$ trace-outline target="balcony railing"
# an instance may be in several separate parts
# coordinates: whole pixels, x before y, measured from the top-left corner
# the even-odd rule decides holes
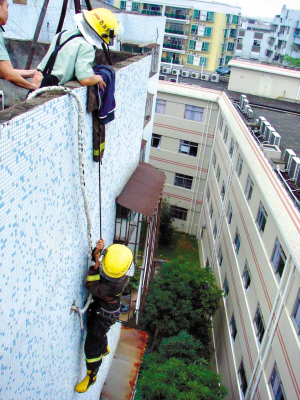
[[[164,43],[163,46],[164,48],[168,48],[176,50],[185,50],[185,46],[176,44]]]
[[[188,35],[188,33],[182,30],[174,29],[166,28],[165,31],[167,33],[182,35]]]
[[[143,9],[141,12],[143,14],[149,15],[153,15],[162,16],[162,12],[158,11],[154,11],[148,10]]]
[[[175,59],[175,60],[172,61],[172,58],[173,57],[163,57],[161,58],[161,62],[163,62],[170,63],[179,65],[180,63],[180,61]]]
[[[251,52],[258,53],[260,52],[260,46],[252,46]]]
[[[169,18],[179,19],[184,20],[188,20],[190,19],[188,15],[182,14],[169,13],[165,13],[165,16]]]

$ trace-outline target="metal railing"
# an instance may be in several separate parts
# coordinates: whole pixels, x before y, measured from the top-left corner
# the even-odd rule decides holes
[[[154,11],[148,10],[143,9],[141,12],[142,14],[151,15],[162,16],[162,12],[158,11]]]
[[[188,20],[190,19],[188,15],[182,14],[169,13],[165,13],[165,16],[169,18],[179,19],[184,20]]]
[[[174,29],[166,28],[165,31],[167,33],[171,33],[181,35],[188,35],[188,33],[182,30]]]
[[[185,46],[181,45],[166,43],[165,44],[164,42],[163,47],[166,48],[177,50],[183,50],[183,51],[185,50]]]

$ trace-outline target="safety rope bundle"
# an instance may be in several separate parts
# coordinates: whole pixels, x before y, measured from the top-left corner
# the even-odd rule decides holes
[[[86,191],[85,176],[83,156],[83,135],[82,128],[83,112],[83,108],[79,97],[74,90],[65,87],[59,86],[51,86],[38,89],[33,92],[28,96],[27,100],[30,100],[43,93],[48,92],[63,92],[72,96],[76,100],[78,107],[78,128],[77,132],[78,136],[78,146],[79,164],[80,182],[84,203],[85,211],[87,222],[87,232],[89,244],[88,263],[90,263],[92,252],[93,247],[91,233],[92,227],[90,214],[88,201]],[[78,306],[77,308],[75,301],[72,304],[70,313],[71,315],[73,311],[79,314],[81,330],[82,328],[83,330],[82,315],[87,309],[92,300],[92,296],[90,293],[84,306],[81,310]]]

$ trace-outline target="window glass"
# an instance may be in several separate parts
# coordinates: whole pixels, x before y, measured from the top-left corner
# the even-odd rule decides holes
[[[151,147],[152,147],[160,149],[161,144],[161,140],[162,136],[157,134],[154,134],[153,132],[151,142]]]
[[[214,12],[207,12],[207,16],[206,21],[213,22],[214,20]]]
[[[192,187],[193,177],[189,176],[183,174],[175,173],[174,186],[177,186],[182,187],[187,189],[191,189]]]
[[[203,66],[203,67],[207,66],[207,62],[208,58],[206,57],[200,57],[199,66]]]
[[[232,336],[233,340],[235,340],[237,332],[237,330],[234,316],[233,313],[230,321],[230,326],[231,338]]]
[[[274,398],[276,400],[285,400],[285,396],[284,396],[281,382],[276,365],[275,363],[271,376],[270,381],[271,391],[273,392]]]
[[[228,42],[227,51],[234,51],[235,45],[235,43],[233,42]]]
[[[219,130],[222,132],[224,120],[222,116],[220,118]]]
[[[185,220],[187,219],[187,214],[188,210],[184,208],[176,206],[171,206],[172,214],[173,218],[174,218],[186,221]]]
[[[230,202],[229,201],[227,213],[227,218],[228,224],[230,224],[232,219],[232,207]]]
[[[192,120],[198,122],[202,122],[204,109],[203,107],[199,107],[190,105],[185,105],[185,109],[184,118],[190,120]]]
[[[237,229],[234,241],[234,245],[236,253],[237,255],[239,252],[241,240],[238,230]]]
[[[245,191],[245,195],[248,202],[251,199],[253,191],[254,185],[253,181],[251,180],[250,175],[248,175],[246,185]]]
[[[274,247],[271,260],[272,263],[275,271],[275,274],[278,274],[281,278],[284,269],[286,258],[286,256],[278,239],[279,238],[276,238]]]
[[[297,334],[300,335],[300,290],[299,290],[296,301],[294,307],[292,315],[293,319]]]
[[[238,372],[240,387],[243,394],[245,396],[247,389],[248,386],[246,377],[245,370],[243,365],[243,361],[242,360],[238,371]]]
[[[230,143],[229,154],[231,158],[232,158],[234,150],[235,144],[234,140],[232,138]]]
[[[197,156],[198,144],[198,143],[188,141],[184,140],[180,140],[179,153],[180,153],[196,157]]]
[[[203,52],[207,52],[209,51],[210,43],[208,42],[202,42],[202,50]]]
[[[210,27],[205,27],[204,34],[205,37],[211,37],[212,32],[212,28]]]
[[[213,232],[214,241],[216,239],[217,231],[217,225],[215,221]]]
[[[259,304],[258,304],[254,320],[255,329],[256,331],[256,335],[258,339],[259,343],[261,343],[264,335],[265,329],[264,323],[262,315]]]
[[[221,267],[223,259],[222,250],[220,245],[218,255],[218,263],[220,267]]]
[[[207,192],[206,196],[207,198],[207,202],[209,202],[210,196],[210,190],[208,186],[207,188]]]
[[[220,168],[218,164],[216,175],[216,179],[218,183],[219,182],[220,176]]]
[[[243,284],[245,289],[248,289],[250,285],[251,281],[250,273],[247,260],[246,259],[245,265],[242,276]]]
[[[240,154],[239,154],[236,168],[236,172],[238,177],[240,177],[242,170],[243,164],[243,160]]]
[[[209,213],[210,218],[212,218],[213,214],[213,206],[211,201],[211,203]]]
[[[229,292],[229,288],[227,278],[227,277],[226,275],[223,283],[223,289],[224,297],[228,296]]]
[[[216,155],[214,151],[213,153],[212,164],[213,168],[215,168],[216,164]]]
[[[161,114],[165,114],[166,102],[166,100],[158,99],[156,99],[156,102],[155,113]]]
[[[225,126],[224,135],[223,134],[223,139],[225,143],[227,142],[228,134],[228,128],[229,127]]]
[[[264,232],[265,227],[267,219],[268,216],[266,211],[261,202],[260,201],[259,210],[258,208],[258,213],[256,221],[259,231]]]
[[[221,191],[221,195],[222,201],[224,201],[225,193],[226,189],[224,181],[223,180]]]
[[[194,56],[192,55],[188,55],[187,58],[187,64],[193,64],[194,60]]]

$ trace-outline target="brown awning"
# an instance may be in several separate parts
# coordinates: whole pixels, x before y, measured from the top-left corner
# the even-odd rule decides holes
[[[137,168],[120,194],[117,199],[117,203],[122,206],[152,218],[155,213],[162,194],[165,180],[165,174],[148,163],[141,163]]]

